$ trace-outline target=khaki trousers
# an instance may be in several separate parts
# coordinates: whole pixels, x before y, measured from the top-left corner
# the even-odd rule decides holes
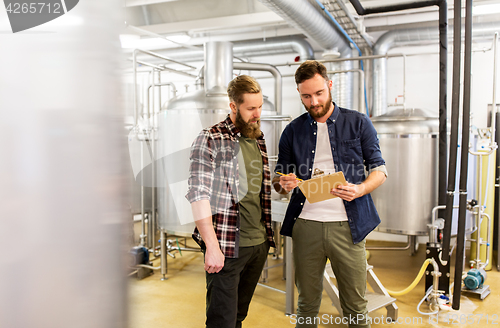
[[[336,278],[339,291],[339,297],[345,322],[349,322],[349,328],[370,327],[367,321],[367,302],[365,298],[366,284],[366,263],[365,240],[357,244],[353,244],[349,226],[347,221],[339,222],[322,222],[300,219],[295,222],[292,235],[293,241],[293,253],[295,264],[295,281],[299,292],[297,315],[297,328],[316,327],[321,322],[318,316],[323,290],[323,276],[327,259],[329,259]]]

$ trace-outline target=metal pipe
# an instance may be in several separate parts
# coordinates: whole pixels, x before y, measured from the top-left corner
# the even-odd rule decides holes
[[[153,270],[157,270],[161,269],[161,266],[156,267],[148,265],[141,264],[137,264],[139,265],[136,265],[136,267],[148,268]]]
[[[156,142],[156,134],[157,128],[155,107],[153,105],[153,121],[151,134],[152,160],[152,185],[151,187],[152,199],[152,245],[155,249],[157,242],[156,227],[157,229],[156,203]],[[158,109],[161,109],[161,87],[159,87],[158,94]],[[161,71],[158,71],[157,74],[158,84],[162,85],[161,84]],[[153,90],[154,93],[154,87]]]
[[[235,62],[233,65],[233,69],[249,70],[256,71],[265,71],[270,72],[273,76],[275,80],[275,105],[278,116],[282,114],[282,78],[281,74],[278,69],[274,66],[269,64],[251,63],[239,63]]]
[[[375,55],[368,55],[356,57],[342,58],[329,59],[321,60],[317,60],[317,61],[322,63],[335,62],[352,61],[368,59],[390,58],[395,57],[401,57],[405,56],[405,54],[399,53],[395,54],[391,54]],[[282,66],[287,66],[300,65],[304,62],[287,62],[283,63],[273,65],[277,67]]]
[[[498,123],[500,118],[500,114],[497,110],[496,99],[496,80],[497,70],[496,66],[497,58],[497,52],[496,54],[498,39],[498,33],[495,33],[494,44],[494,68],[493,91],[492,116],[492,122],[491,126],[495,129],[492,133],[492,139],[495,138],[495,142],[498,143],[500,142],[500,130],[496,126]],[[500,151],[496,151],[496,174],[495,181],[497,186],[500,180]],[[494,219],[498,222],[499,215],[500,201],[500,190],[496,186],[498,196],[495,202]],[[498,252],[497,261],[497,270],[500,270],[500,252]],[[497,246],[500,246],[500,229],[496,229],[498,230],[497,242]],[[495,121],[493,121],[493,117],[495,117]],[[489,233],[488,236],[489,239]]]
[[[437,233],[437,228],[434,227],[436,227],[435,222],[437,215],[438,210],[441,210],[446,209],[446,205],[438,205],[440,206],[436,206],[432,209],[431,216],[431,221],[430,228],[433,229],[432,227],[436,228],[434,229]],[[433,242],[436,243],[438,242],[437,238],[437,234],[434,239],[433,237],[431,240],[431,231],[429,234],[429,242]],[[453,208],[458,208],[458,205],[454,205]]]
[[[373,53],[377,55],[387,53],[391,48],[408,44],[417,41],[439,41],[440,47],[440,52],[444,51],[443,46],[446,47],[448,42],[443,43],[446,21],[444,16],[445,12],[441,7],[446,5],[443,3],[440,7],[440,26],[439,31],[433,27],[428,27],[413,29],[400,29],[388,31],[379,38],[373,48]],[[387,107],[387,64],[384,59],[373,61],[373,87],[372,89],[373,103],[372,113],[379,115],[384,114]],[[473,32],[474,37],[482,37],[491,35],[500,28],[500,25],[497,21],[492,23],[485,23],[475,24]],[[440,84],[444,78],[443,66],[441,66],[444,62],[441,59],[444,58],[444,54],[440,55]],[[440,86],[440,100],[442,103],[444,97],[441,91],[442,86]]]
[[[168,62],[169,62],[181,65],[187,67],[191,69],[197,69],[197,67],[177,61],[159,54],[150,51],[138,49],[136,49],[135,48],[134,53],[139,52],[164,60]]]
[[[496,99],[497,67],[497,48],[498,36],[498,32],[495,32],[494,36],[493,51],[494,60],[493,61],[493,90],[492,103],[491,122],[490,127],[492,131],[492,134],[491,143],[495,142],[494,138],[495,134],[496,122]]]
[[[283,0],[260,0],[260,2],[283,18],[290,24],[318,43],[323,49],[332,49],[337,47],[340,53],[347,51],[351,51],[350,45],[345,36],[341,34],[337,27],[334,27],[326,15],[319,11],[316,5],[306,0],[297,0],[293,1]]]
[[[500,217],[499,213],[500,203],[500,190],[499,186],[500,176],[500,151],[496,151],[496,168],[495,173],[496,171],[495,185],[496,190],[495,209],[495,223],[500,227],[499,221],[500,223],[499,217]],[[495,136],[496,141],[500,143],[500,127],[497,126]],[[497,249],[500,249],[500,229],[497,229]],[[500,124],[500,112],[496,111],[496,106],[494,106],[497,118],[496,125]],[[500,252],[498,252],[497,259],[497,270],[500,271]]]
[[[439,88],[439,120],[438,169],[438,204],[445,204],[446,200],[447,172],[447,153],[448,149],[447,130],[447,85],[448,49],[448,14],[447,1],[439,1],[439,34],[440,42],[439,59],[440,63]],[[441,215],[444,215],[444,211],[441,211]]]
[[[408,241],[406,245],[404,246],[366,246],[365,249],[370,250],[406,250],[410,249],[412,243],[410,234],[407,237]]]
[[[295,309],[294,302],[295,304],[294,293],[294,279],[295,281],[294,273],[294,266],[292,252],[292,238],[288,236],[284,237],[286,262],[286,295],[285,314],[291,315],[291,314],[295,313]]]
[[[286,291],[281,290],[267,285],[260,283],[258,283],[259,286],[272,290],[278,292],[285,294],[286,294]]]
[[[443,231],[443,243],[442,260],[447,263],[450,257],[449,253],[450,245],[452,221],[452,216],[456,178],[456,174],[458,146],[458,130],[460,99],[460,83],[461,67],[460,63],[461,59],[461,5],[460,0],[455,0],[454,15],[453,62],[452,102],[451,119],[451,130],[448,169],[446,208],[444,213],[445,225]]]
[[[486,213],[481,214],[487,218],[487,235],[486,242],[482,242],[480,243],[486,246],[486,256],[485,263],[480,267],[483,269],[487,267],[489,265],[490,257],[488,249],[490,246],[491,248],[490,231],[491,217]]]
[[[166,67],[165,65],[160,66],[155,64],[142,61],[136,59],[135,62],[136,64],[140,64],[144,66],[150,67],[156,69],[160,71],[167,71],[194,78],[198,77],[197,76],[193,74],[187,72],[174,69]],[[136,74],[137,70],[135,68],[134,70],[134,74]],[[131,60],[134,61],[134,59]]]
[[[488,249],[491,245],[490,235],[490,231],[491,217],[486,213],[482,209],[481,204],[476,206],[479,210],[479,212],[475,213],[476,218],[477,232],[477,237],[474,239],[470,238],[469,241],[476,243],[476,259],[470,262],[475,264],[476,269],[484,269],[489,263],[490,258],[489,254]],[[488,222],[487,223],[487,236],[485,243],[480,236],[480,227],[482,223],[482,218],[483,216],[487,218]],[[485,262],[481,264],[480,255],[480,246],[485,244],[486,248],[486,255]]]
[[[204,86],[207,96],[227,95],[227,86],[232,79],[233,65],[233,57],[232,44],[229,42],[206,42],[205,47]]]
[[[148,96],[149,94],[149,90],[153,87],[170,86],[172,90],[173,93],[174,94],[169,97],[172,98],[176,96],[177,90],[174,83],[170,82],[165,82],[163,83],[154,83],[149,85],[148,88]],[[161,92],[160,94],[160,105],[161,103]],[[153,126],[155,126],[154,123]],[[149,98],[148,101],[149,103]],[[161,109],[161,106],[160,107]]]
[[[286,264],[282,263],[279,263],[271,266],[267,266],[264,268],[263,269],[263,270],[267,270],[277,267],[283,266]]]
[[[269,38],[264,41],[261,39],[236,42],[233,45],[233,53],[240,56],[254,56],[294,52],[298,53],[301,60],[305,60],[314,59],[314,50],[308,41],[304,38],[300,36],[284,36],[280,37]]]
[[[133,80],[134,90],[133,94],[134,108],[134,126],[137,126],[138,122],[138,107],[137,86],[137,57],[135,50],[133,53],[133,60],[132,58],[133,64]]]
[[[164,69],[160,66],[146,62],[138,60],[136,60],[136,63],[139,64],[149,67],[159,70],[160,70]]]
[[[161,68],[162,71],[168,71],[174,73],[175,73],[186,76],[193,78],[197,78],[197,75],[185,72],[185,71],[176,70],[171,68],[169,68],[164,65],[162,65]]]
[[[160,229],[160,240],[161,246],[160,244],[161,264],[161,272],[162,276],[161,280],[163,281],[167,279],[165,276],[166,276],[167,272],[167,259],[166,240],[165,231],[162,229]]]
[[[282,112],[282,79],[281,74],[275,66],[267,64],[251,63],[233,63],[233,69],[238,69],[258,71],[265,71],[269,72],[273,75],[275,82],[275,104],[277,116],[281,116]],[[281,124],[278,129],[278,121],[275,128],[275,145],[274,150],[275,148],[277,154],[278,145],[281,132]]]
[[[403,55],[403,109],[406,109],[406,55]]]
[[[152,178],[154,183],[154,146],[152,140],[151,140],[153,136],[151,126],[152,126],[151,121],[151,106],[154,112],[154,96],[155,92],[154,87],[151,91],[153,101],[150,101],[149,94],[149,88],[145,91],[147,91],[147,123],[148,139],[151,144],[151,148],[150,152],[152,161]],[[154,205],[151,212],[151,216],[148,221],[147,238],[147,244],[149,249],[154,248],[154,236],[153,232],[154,226]],[[151,83],[154,83],[155,75],[155,70],[152,70],[150,77]],[[154,187],[151,185],[151,192],[153,192]],[[152,203],[154,203],[154,197],[152,197]]]
[[[421,8],[430,6],[437,5],[444,0],[429,0],[417,2],[413,2],[384,6],[368,8],[365,9],[359,1],[360,0],[349,0],[358,14],[363,16],[364,15],[390,12],[411,9]]]
[[[337,48],[343,58],[352,57],[351,43],[341,31],[340,28],[331,21],[327,14],[319,11],[316,4],[306,0],[297,0],[293,1],[285,0],[259,0],[270,9],[285,19],[288,23],[302,32],[311,39],[316,41],[323,49],[329,50]],[[352,74],[345,74],[339,82],[339,87],[334,90],[339,91],[338,97],[333,97],[344,107],[351,107],[352,101]],[[347,63],[341,68],[346,69],[351,68],[352,63]]]
[[[358,106],[360,110],[357,111],[364,112],[360,109],[364,106],[364,92],[365,84],[364,71],[361,69],[350,69],[348,70],[343,70],[327,71],[327,74],[336,74],[350,72],[354,72],[360,74],[359,81],[360,79]]]
[[[459,215],[457,235],[457,245],[455,271],[455,280],[452,308],[458,310],[460,307],[461,285],[464,261],[465,237],[465,223],[467,188],[468,156],[469,133],[470,123],[470,106],[471,84],[471,55],[472,33],[472,0],[466,0],[465,13],[465,41],[464,64],[464,79],[463,102],[462,135],[462,142],[459,191],[460,189],[459,204]],[[460,0],[456,0],[456,5],[460,6]]]
[[[141,227],[140,244],[141,246],[145,246],[145,218],[144,197],[145,190],[144,183],[144,170],[141,169]],[[145,167],[144,166],[144,146],[142,141],[141,143],[141,168]]]
[[[267,115],[261,117],[261,121],[290,121],[294,118],[292,116],[286,115]]]
[[[476,152],[471,150],[473,149],[472,145],[469,145],[469,152],[471,155],[480,156],[490,156],[497,148],[496,142],[492,145],[490,141],[489,150],[485,152]]]
[[[476,239],[476,268],[480,269],[480,265],[481,261],[480,258],[481,242],[481,238],[480,234],[481,230],[482,217],[484,213],[484,210],[481,205],[479,208],[479,212],[476,217],[477,226]]]
[[[438,300],[441,294],[439,291],[439,278],[442,274],[439,270],[439,266],[435,259],[431,257],[431,261],[434,270],[430,273],[433,277],[433,290],[430,296],[431,296],[431,302],[430,307],[431,311],[438,311],[439,309],[439,305]]]
[[[285,36],[262,39],[239,41],[233,42],[233,58],[239,59],[235,56],[241,56],[250,57],[268,55],[276,55],[290,53],[298,53],[301,61],[302,60],[314,59],[314,50],[308,41],[302,36],[295,35],[291,36]],[[156,53],[167,56],[170,58],[179,59],[185,62],[202,61],[204,60],[204,50],[201,48],[190,50],[176,48],[176,49],[155,50]]]
[[[481,220],[482,215],[484,212],[484,208],[481,204],[482,194],[482,177],[480,176],[478,180],[478,186],[477,197],[479,204],[477,207],[478,211],[476,214],[476,221],[477,229],[476,236],[477,234],[476,241],[476,268],[478,268],[479,270],[480,262],[480,246],[481,246],[480,242]],[[479,164],[478,173],[479,171],[481,176],[482,172],[482,158],[479,158]]]

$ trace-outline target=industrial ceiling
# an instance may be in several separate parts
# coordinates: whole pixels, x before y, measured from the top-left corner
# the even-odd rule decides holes
[[[292,26],[284,19],[270,9],[260,1],[256,0],[127,0],[125,11],[127,24],[141,28],[145,31],[127,29],[126,33],[139,34],[143,38],[151,38],[152,34],[147,35],[146,30],[166,37],[175,39],[179,42],[191,45],[200,45],[208,41],[238,41],[254,39],[263,39],[281,36],[303,34],[299,30]],[[326,8],[338,21],[345,21],[344,30],[356,29],[361,33],[359,41],[364,42],[369,46],[381,35],[388,30],[397,29],[434,26],[438,26],[438,6],[433,6],[393,12],[360,16],[348,0],[320,0]],[[474,0],[475,9],[480,8],[487,10],[478,10],[474,17],[474,23],[480,23],[496,21],[500,21],[500,9],[493,8],[500,6],[500,0]],[[360,0],[360,4],[366,9],[391,5],[430,2],[426,0]],[[449,19],[453,19],[453,1],[448,1]],[[319,51],[321,47],[313,40],[309,40],[315,49]],[[309,2],[320,10],[320,5],[314,0],[304,0]],[[179,47],[175,43],[161,48]]]

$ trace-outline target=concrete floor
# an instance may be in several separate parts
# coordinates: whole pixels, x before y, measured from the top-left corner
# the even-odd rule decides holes
[[[129,327],[134,328],[180,327],[184,328],[197,327],[204,327],[205,313],[205,277],[203,269],[203,258],[201,253],[183,252],[181,257],[178,253],[175,259],[168,257],[168,280],[162,281],[158,270],[153,275],[142,280],[131,277],[129,283]],[[461,308],[458,312],[450,313],[440,312],[438,325],[429,321],[429,317],[419,314],[415,308],[424,295],[424,278],[420,281],[419,285],[409,293],[397,298],[400,322],[394,326],[407,327],[488,327],[500,324],[500,274],[495,267],[488,274],[487,283],[491,288],[491,294],[483,300],[475,297],[462,295]],[[393,290],[403,290],[413,281],[425,259],[425,245],[420,245],[417,254],[411,257],[408,251],[372,251],[368,263],[374,266],[374,271],[386,288]],[[294,327],[289,316],[285,316],[285,295],[258,285],[251,304],[248,317],[244,322],[244,327]],[[334,319],[339,315],[325,292],[324,294],[319,316],[328,319],[318,327],[335,327]],[[282,278],[283,272],[282,266],[269,270],[268,285],[283,290],[285,289],[285,282]],[[386,316],[385,308],[370,314],[374,318],[372,328],[387,327],[388,323],[380,323],[379,319]],[[273,260],[271,255],[269,259],[269,266],[282,262],[280,260]],[[424,312],[429,312],[428,306],[424,303],[420,309]],[[155,267],[160,265],[159,259],[153,261]],[[444,321],[448,317],[449,323]]]

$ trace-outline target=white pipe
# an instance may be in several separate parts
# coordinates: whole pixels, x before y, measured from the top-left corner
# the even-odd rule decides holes
[[[358,92],[359,92],[358,104],[359,112],[365,113],[366,112],[361,109],[365,107],[364,98],[364,86],[365,84],[364,71],[360,69],[352,69],[348,70],[345,70],[327,71],[327,74],[336,74],[350,72],[354,72],[360,74],[359,79],[360,83]]]
[[[258,71],[266,71],[272,74],[275,81],[275,104],[277,115],[282,115],[282,77],[280,71],[274,66],[269,64],[249,63],[241,63],[233,62],[233,69],[249,70]]]
[[[495,32],[494,36],[493,49],[493,54],[494,58],[493,63],[493,87],[492,106],[491,119],[492,139],[492,143],[494,140],[495,135],[496,117],[496,111],[497,113],[496,106],[496,96],[497,64],[497,50],[498,36],[498,32]]]
[[[238,58],[235,56],[251,57],[269,55],[274,55],[291,53],[295,53],[299,54],[301,60],[314,59],[314,50],[308,41],[304,37],[297,35],[292,36],[288,36],[268,38],[264,41],[261,39],[253,40],[237,41],[233,42],[233,58]],[[187,62],[204,61],[204,51],[202,48],[192,49],[181,49],[177,48],[173,49],[155,50],[155,53],[166,56],[173,59],[178,59]],[[143,56],[139,56],[140,60]]]
[[[426,28],[408,29],[392,30],[384,34],[378,39],[373,48],[373,54],[378,55],[387,54],[389,50],[395,47],[403,46],[420,41],[439,41],[439,29],[434,27],[424,27]],[[385,59],[381,59],[373,61],[373,79],[372,88],[373,108],[372,112],[373,116],[383,115],[387,109],[387,64]],[[474,38],[488,36],[496,32],[500,27],[500,23],[495,22],[491,23],[486,23],[474,24],[474,28],[472,32]],[[450,36],[448,41],[452,42],[453,36]]]

